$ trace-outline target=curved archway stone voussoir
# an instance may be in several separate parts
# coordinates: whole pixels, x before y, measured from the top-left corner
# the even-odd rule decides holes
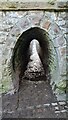
[[[12,60],[13,74],[15,74],[15,80],[14,85],[15,83],[15,88],[19,89],[18,88],[17,82],[18,80],[18,85],[22,79],[22,75],[23,76],[27,66],[28,62],[29,62],[30,54],[29,46],[31,41],[34,39],[35,39],[39,42],[41,50],[40,48],[40,52],[38,51],[37,51],[40,58],[42,62],[45,72],[45,76],[47,76],[50,72],[50,62],[52,62],[51,56],[52,52],[51,48],[50,50],[50,46],[52,43],[50,42],[52,42],[49,37],[49,34],[43,29],[39,27],[33,27],[29,29],[22,33],[18,39],[14,48],[13,53]]]

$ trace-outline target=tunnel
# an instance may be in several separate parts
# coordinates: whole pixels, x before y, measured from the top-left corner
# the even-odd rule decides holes
[[[30,60],[31,52],[30,45],[31,41],[35,40],[39,42],[38,43],[36,46],[37,48],[37,52],[43,66],[43,67],[45,74],[45,79],[43,80],[46,80],[48,75],[50,76],[50,64],[52,61],[51,56],[52,52],[50,48],[50,44],[51,40],[48,33],[43,29],[39,27],[33,27],[28,29],[20,35],[17,41],[13,50],[12,61],[12,66],[13,72],[15,79],[15,83],[17,80],[20,84],[22,80],[22,76],[23,77],[25,70],[26,72],[27,66]]]

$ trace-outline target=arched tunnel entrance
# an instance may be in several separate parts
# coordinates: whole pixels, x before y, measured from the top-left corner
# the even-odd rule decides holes
[[[42,65],[41,64],[42,68],[40,69],[44,69],[42,71],[42,75],[44,74],[45,74],[44,77],[45,75],[45,79],[44,80],[48,79],[50,76],[50,64],[52,61],[51,56],[51,52],[52,52],[50,48],[50,43],[51,41],[48,34],[45,30],[38,27],[34,27],[32,28],[31,28],[22,33],[22,34],[19,38],[15,46],[13,51],[12,62],[13,71],[15,79],[14,85],[15,84],[17,84],[21,82],[25,72],[27,69],[28,64],[31,60],[31,57],[29,57],[33,54],[32,52],[33,48],[32,44],[36,43],[35,44],[35,46],[37,53],[37,55],[36,53],[35,58],[37,58],[36,54],[37,56],[38,54],[38,58],[39,58],[41,62],[40,62]],[[34,68],[34,65],[33,66]]]
[[[30,43],[29,49],[30,53],[29,51],[30,56],[29,60],[26,71],[25,72],[23,78],[28,79],[34,81],[32,80],[36,81],[40,81],[41,80],[44,75],[45,77],[45,72],[43,66],[43,65],[39,56],[39,55],[41,52],[41,48],[39,42],[37,40],[33,39]]]

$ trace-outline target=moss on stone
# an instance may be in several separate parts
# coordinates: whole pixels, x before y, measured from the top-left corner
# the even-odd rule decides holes
[[[9,81],[5,79],[3,80],[2,81],[2,82],[0,86],[0,93],[4,93],[8,92],[9,88]]]
[[[68,87],[66,85],[66,80],[62,80],[64,81],[60,81],[57,85],[57,87],[56,85],[57,89],[62,90],[60,91],[64,92],[68,91]]]

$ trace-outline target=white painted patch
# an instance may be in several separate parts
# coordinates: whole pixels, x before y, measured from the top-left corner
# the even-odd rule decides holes
[[[55,110],[59,110],[59,107],[55,107]]]
[[[65,110],[61,110],[62,113],[66,112],[68,110],[63,109]]]
[[[67,103],[63,102],[59,102],[60,105],[65,105]]]
[[[52,106],[55,106],[59,104],[55,103],[52,103],[51,102]]]
[[[55,113],[60,113],[60,111],[55,111]]]
[[[48,106],[49,108],[50,104],[43,104],[44,107]]]

